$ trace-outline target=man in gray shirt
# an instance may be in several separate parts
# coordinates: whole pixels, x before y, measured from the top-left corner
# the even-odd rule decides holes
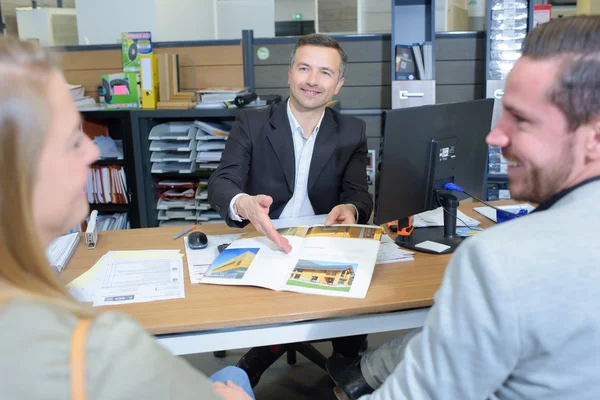
[[[328,369],[337,386],[336,393],[340,399],[382,400],[415,399],[600,399],[600,247],[597,236],[600,228],[600,54],[600,16],[578,16],[553,21],[535,28],[525,39],[522,55],[506,79],[502,116],[487,138],[488,144],[499,146],[510,163],[508,174],[512,198],[541,204],[532,214],[497,226],[465,241],[452,258],[423,328],[384,345],[357,361],[334,357],[328,361]]]

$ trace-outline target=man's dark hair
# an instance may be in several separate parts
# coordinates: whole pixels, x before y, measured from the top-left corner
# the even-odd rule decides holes
[[[575,130],[581,125],[591,121],[600,114],[600,16],[575,16],[555,20],[537,27],[528,34],[523,44],[522,55],[537,60],[555,58],[562,65],[556,83],[549,95],[551,101],[565,114],[571,131]]]
[[[339,79],[341,79],[344,75],[345,70],[348,58],[346,54],[342,48],[337,41],[329,36],[322,34],[310,34],[301,37],[297,42],[292,52],[290,60],[290,68],[294,67],[293,66],[295,56],[298,49],[303,46],[316,46],[330,48],[337,50],[340,56],[340,74]]]

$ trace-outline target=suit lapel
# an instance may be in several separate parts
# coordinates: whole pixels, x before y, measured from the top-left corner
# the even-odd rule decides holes
[[[284,173],[290,191],[293,192],[295,177],[295,160],[293,140],[289,121],[287,117],[287,102],[284,102],[274,107],[269,121],[271,125],[271,129],[267,134],[267,138],[271,145]]]
[[[339,139],[339,133],[337,129],[337,124],[333,118],[333,114],[327,107],[318,133],[313,152],[309,174],[308,185],[308,190],[309,192],[326,164],[333,154],[337,146]]]

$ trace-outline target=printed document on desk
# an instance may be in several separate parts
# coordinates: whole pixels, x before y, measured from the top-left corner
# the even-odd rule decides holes
[[[178,250],[151,250],[149,251],[111,251],[104,256],[88,271],[67,285],[70,293],[80,301],[93,302],[95,306],[123,304],[185,298],[182,256]]]
[[[219,256],[218,246],[223,244],[230,243],[234,241],[242,235],[240,234],[232,234],[228,235],[214,235],[208,236],[208,244],[206,248],[198,250],[191,249],[188,245],[188,236],[184,237],[184,241],[189,274],[191,283],[194,284],[200,283],[200,281],[215,260]]]
[[[444,211],[442,207],[438,207],[438,208],[434,210],[428,211],[415,215],[413,219],[413,225],[415,228],[428,227],[444,226]],[[469,226],[473,227],[477,226],[481,223],[474,219],[469,217],[465,214],[458,210],[457,219],[457,226],[465,227],[465,223]]]
[[[320,225],[281,228],[277,230],[288,239],[292,247],[291,253],[286,254],[276,248],[270,240],[258,232],[243,235],[219,255],[201,280],[201,283],[257,286],[279,291],[283,290],[311,294],[360,298],[366,297],[372,276],[383,231],[381,227],[361,225],[335,225],[328,227]]]

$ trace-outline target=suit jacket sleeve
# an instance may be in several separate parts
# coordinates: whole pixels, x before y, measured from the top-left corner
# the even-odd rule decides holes
[[[240,222],[231,220],[229,216],[229,209],[230,203],[234,196],[244,192],[244,187],[248,178],[252,151],[252,143],[248,118],[246,112],[240,111],[237,116],[230,133],[219,166],[209,179],[208,194],[209,203],[219,214],[224,219],[228,226],[235,227],[243,227],[250,222],[246,220]]]
[[[366,135],[366,123],[361,120],[361,126],[360,141],[352,156],[344,173],[342,181],[342,189],[340,197],[340,204],[351,203],[357,208],[359,216],[357,223],[363,224],[367,223],[371,215],[373,207],[372,199],[368,191],[367,177],[366,170],[368,149]]]

